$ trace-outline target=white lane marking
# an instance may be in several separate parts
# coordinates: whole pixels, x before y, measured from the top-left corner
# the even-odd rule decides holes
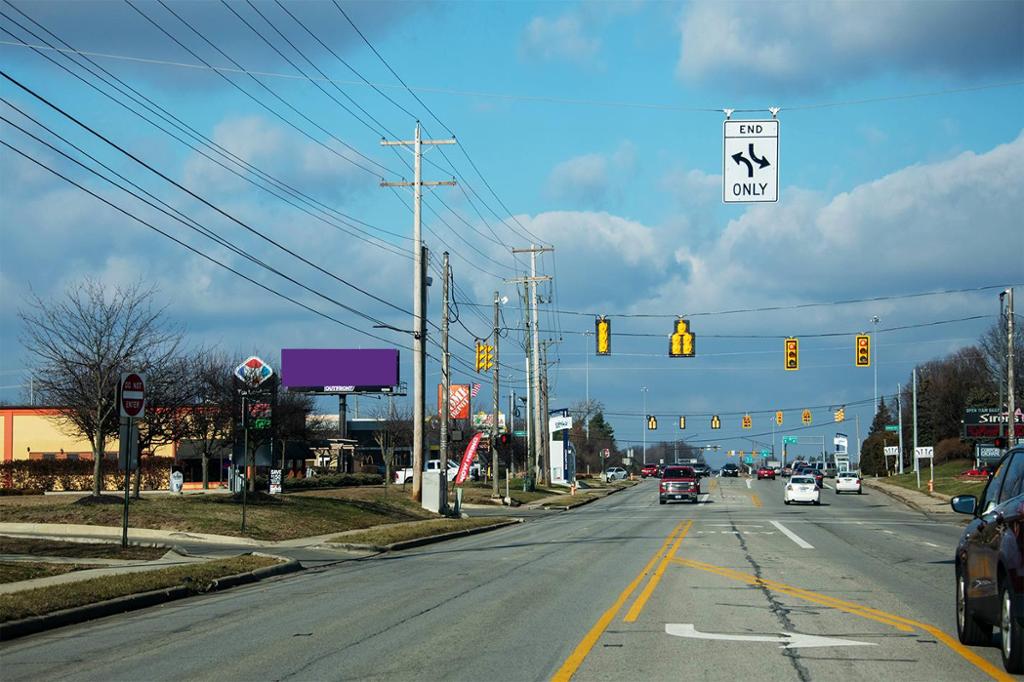
[[[746,479],[746,485],[748,489],[751,489],[752,485],[752,479]]]
[[[693,624],[666,624],[665,630],[667,634],[679,637],[708,640],[718,640],[748,642],[763,642],[780,644],[780,648],[848,646],[873,646],[877,643],[855,641],[831,637],[818,636],[792,632],[782,632],[777,636],[768,636],[714,633],[707,633],[698,631]]]
[[[812,545],[808,543],[780,523],[774,520],[770,520],[769,522],[800,547],[806,549],[815,549]]]
[[[732,528],[734,524],[708,523],[704,526],[711,527],[725,527]],[[735,524],[738,525],[748,526],[752,528],[762,528],[763,526],[755,524],[750,524],[744,523],[742,524]]]
[[[828,484],[827,483],[823,483],[823,486],[831,490],[834,490],[834,488]]]
[[[922,543],[930,547],[937,548],[942,548],[938,545],[934,544],[930,542],[925,541]]]
[[[895,535],[895,532],[890,530],[883,530],[884,533],[891,534]]]

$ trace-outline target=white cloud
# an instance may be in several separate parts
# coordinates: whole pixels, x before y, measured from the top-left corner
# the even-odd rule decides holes
[[[745,2],[697,0],[688,7],[681,20],[681,50],[676,72],[685,80],[701,82],[727,81],[740,92],[813,89],[899,70],[968,78],[1000,71],[1019,72],[1022,64],[1021,27],[1024,23],[1024,4],[1012,0],[954,1],[923,4],[906,0],[887,2],[864,2],[856,0],[834,0],[814,2]]]
[[[578,15],[571,13],[567,13],[557,18],[535,17],[528,23],[523,33],[520,49],[524,56],[545,61],[562,59],[578,63],[588,63],[596,57],[601,45],[599,38],[586,35],[585,26]]]
[[[626,183],[636,167],[636,148],[630,141],[623,141],[614,152],[608,154],[592,153],[571,158],[556,165],[550,173],[546,187],[546,193],[554,199],[574,202],[585,208],[602,208],[617,200],[621,193],[621,187]]]

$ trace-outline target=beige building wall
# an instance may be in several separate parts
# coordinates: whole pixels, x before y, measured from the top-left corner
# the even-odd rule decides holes
[[[59,459],[63,450],[64,456],[68,454],[77,454],[92,457],[92,447],[88,440],[79,436],[69,434],[62,426],[62,421],[57,418],[57,410],[50,408],[0,408],[0,443],[3,449],[3,461],[21,460],[40,457],[44,454],[56,454]],[[119,448],[119,441],[115,432],[104,445],[105,452],[116,454]],[[172,456],[175,452],[173,446],[162,446],[155,449],[155,454],[163,456]]]

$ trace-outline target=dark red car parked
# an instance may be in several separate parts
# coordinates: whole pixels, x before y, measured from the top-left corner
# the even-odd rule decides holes
[[[993,627],[1001,629],[1001,650],[1004,667],[1010,673],[1024,673],[1024,447],[1017,447],[1003,457],[979,500],[974,495],[963,495],[952,498],[951,505],[955,511],[973,515],[958,544],[955,557],[957,630],[961,643],[971,645],[991,645]]]

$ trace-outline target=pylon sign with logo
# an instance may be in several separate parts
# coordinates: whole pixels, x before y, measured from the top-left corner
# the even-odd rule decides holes
[[[274,373],[273,368],[267,363],[257,356],[251,356],[235,368],[234,375],[243,383],[252,388],[256,388],[270,378]]]

